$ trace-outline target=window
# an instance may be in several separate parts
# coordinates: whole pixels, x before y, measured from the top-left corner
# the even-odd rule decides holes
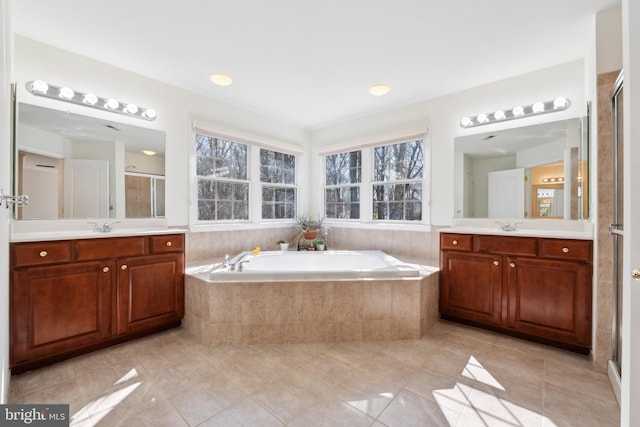
[[[360,186],[362,175],[362,152],[358,150],[352,152],[329,155],[325,156],[325,174],[326,178],[325,183],[325,218],[348,219],[360,219]]]
[[[373,205],[372,220],[422,221],[422,182],[424,170],[423,155],[423,140],[415,140],[408,142],[386,145],[374,148],[374,167],[372,193],[372,199]]]
[[[296,215],[295,161],[295,156],[271,150],[260,148],[260,181],[262,185],[262,219],[293,219]]]
[[[249,220],[248,145],[239,143],[223,139],[197,134],[196,139],[196,174],[198,198],[198,220]]]

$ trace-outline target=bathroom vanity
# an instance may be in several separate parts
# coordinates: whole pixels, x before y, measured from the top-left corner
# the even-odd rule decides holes
[[[98,238],[76,238],[72,239],[11,242],[10,248],[10,365],[14,374],[42,365],[71,357],[156,331],[179,325],[184,314],[184,260],[185,238],[183,233],[136,234],[113,237],[101,232]]]
[[[444,232],[440,234],[440,300],[439,307],[442,318],[469,324],[588,354],[591,348],[592,324],[592,240],[575,238],[542,237],[531,234],[515,232],[476,233]]]

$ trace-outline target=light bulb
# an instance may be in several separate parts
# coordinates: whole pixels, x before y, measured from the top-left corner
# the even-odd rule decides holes
[[[519,106],[515,107],[514,107],[512,111],[514,116],[517,117],[521,116],[524,114],[524,110],[523,107]]]
[[[64,99],[69,100],[71,100],[75,95],[75,93],[71,88],[67,87],[61,87],[59,91],[59,96]]]
[[[497,120],[501,120],[505,118],[506,116],[504,111],[502,110],[498,110],[493,113],[495,119]]]
[[[544,103],[540,102],[536,102],[532,105],[532,109],[533,113],[540,113],[544,111]]]
[[[489,120],[487,114],[482,113],[477,116],[477,121],[480,123],[487,123]]]
[[[47,83],[41,80],[34,80],[31,85],[31,89],[35,92],[42,94],[44,94],[48,92],[49,87]]]
[[[146,109],[142,114],[143,118],[144,117],[152,120],[156,118],[156,114],[155,110],[151,109]]]
[[[556,109],[564,109],[568,107],[569,102],[567,98],[563,97],[559,97],[555,99],[553,103],[553,108]]]
[[[91,93],[87,93],[84,95],[83,102],[86,104],[90,105],[94,105],[98,102],[98,98],[95,94]]]
[[[117,109],[119,106],[120,105],[118,101],[112,98],[106,101],[105,106],[107,108],[113,110]]]
[[[467,127],[471,126],[473,122],[471,118],[467,117],[464,117],[461,121],[460,123],[462,127]]]
[[[128,104],[125,109],[126,112],[130,114],[136,114],[138,111],[138,107],[134,104]]]

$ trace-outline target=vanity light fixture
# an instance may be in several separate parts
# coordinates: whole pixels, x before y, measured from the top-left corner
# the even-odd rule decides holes
[[[544,183],[564,183],[564,177],[545,177],[547,178],[543,178],[540,180]]]
[[[34,95],[50,98],[103,110],[151,121],[156,120],[156,112],[152,109],[142,108],[134,104],[119,102],[117,99],[100,97],[92,93],[86,93],[74,90],[68,87],[61,87],[49,84],[41,80],[36,80],[26,83],[27,90]]]
[[[559,97],[553,100],[543,102],[539,101],[530,105],[522,106],[518,106],[505,110],[498,110],[492,113],[482,113],[475,116],[463,117],[459,123],[462,128],[469,128],[482,125],[495,123],[496,122],[510,120],[565,110],[571,105],[570,101],[564,97]]]

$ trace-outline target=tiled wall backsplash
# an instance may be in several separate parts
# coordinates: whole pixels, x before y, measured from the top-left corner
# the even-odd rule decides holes
[[[330,228],[326,237],[327,249],[348,250],[381,250],[391,255],[432,264],[438,260],[439,236],[437,227],[432,226],[431,231],[376,230],[355,228]],[[295,232],[293,228],[274,228],[270,229],[226,231],[193,232],[187,233],[187,249],[186,254],[187,262],[191,263],[199,261],[211,260],[216,261],[223,259],[226,254],[233,256],[243,251],[250,250],[258,246],[263,250],[277,250],[276,242],[281,239],[290,241],[290,250],[296,249]]]

